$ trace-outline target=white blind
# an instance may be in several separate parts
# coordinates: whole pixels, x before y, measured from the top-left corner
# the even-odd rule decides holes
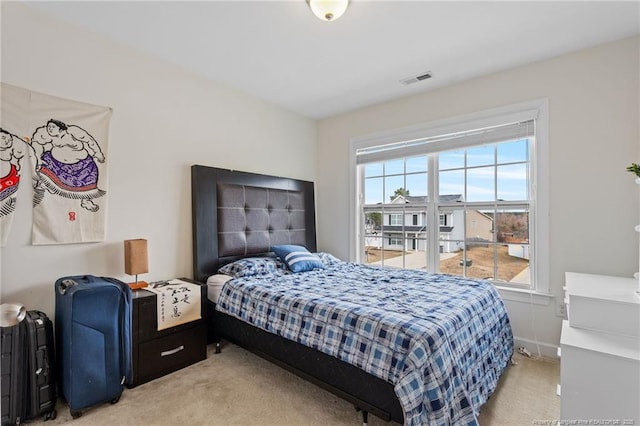
[[[453,133],[445,134],[413,140],[386,144],[359,149],[356,152],[356,164],[363,164],[410,156],[439,152],[492,143],[496,143],[527,138],[535,136],[535,120],[525,121]]]

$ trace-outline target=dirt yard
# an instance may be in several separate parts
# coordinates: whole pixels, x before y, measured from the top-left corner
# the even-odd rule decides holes
[[[472,260],[471,265],[467,267],[467,276],[473,278],[494,278],[494,273],[493,269],[494,263],[494,247],[472,247],[467,250],[467,260]],[[497,279],[506,281],[510,281],[518,274],[528,267],[530,263],[526,260],[508,255],[508,248],[505,246],[497,246],[497,250],[498,274]],[[457,256],[440,261],[440,272],[449,274],[462,275],[462,251]]]
[[[382,260],[382,255],[384,251],[384,258],[389,259],[400,256],[404,253],[400,250],[383,250],[375,248],[367,248],[365,253],[366,253],[365,263],[374,263]]]
[[[493,254],[494,247],[472,247],[467,250],[467,261],[471,260],[471,264],[467,268],[467,276],[473,278],[494,278],[494,273],[493,269],[494,261]],[[498,266],[498,280],[510,281],[518,274],[529,266],[529,261],[508,255],[508,248],[505,246],[497,246]],[[459,275],[463,275],[462,256],[462,250],[453,257],[440,261],[440,272],[450,274]],[[381,260],[383,250],[368,247],[367,252],[366,263],[373,263]],[[398,250],[384,250],[384,259],[390,259],[396,257],[401,256],[403,252]]]

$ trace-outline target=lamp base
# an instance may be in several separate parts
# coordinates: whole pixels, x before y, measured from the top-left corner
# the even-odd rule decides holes
[[[144,281],[136,281],[138,282],[128,283],[129,287],[133,290],[140,289],[148,286],[148,283]]]

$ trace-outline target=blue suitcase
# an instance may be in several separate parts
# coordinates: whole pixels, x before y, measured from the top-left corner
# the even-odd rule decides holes
[[[132,293],[128,285],[116,279],[88,275],[63,277],[57,280],[55,284],[56,303],[55,310],[55,329],[59,388],[61,396],[66,400],[73,418],[79,417],[84,409],[103,402],[117,403],[126,384],[131,381],[131,325]]]

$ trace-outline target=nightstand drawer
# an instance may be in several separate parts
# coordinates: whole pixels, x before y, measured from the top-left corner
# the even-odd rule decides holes
[[[199,322],[196,326],[168,335],[164,337],[140,343],[138,351],[138,371],[136,382],[141,383],[154,379],[197,362],[206,358],[206,332],[204,322]]]
[[[134,340],[142,342],[163,337],[173,333],[181,329],[182,326],[174,327],[159,331],[157,329],[158,325],[157,316],[157,297],[155,294],[151,294],[151,296],[140,298],[136,306],[138,327],[134,327]]]
[[[133,312],[132,337],[134,342],[142,342],[163,337],[181,330],[183,328],[192,325],[188,323],[158,331],[157,310],[157,295],[151,292],[143,289],[134,292],[133,305],[134,305]],[[201,301],[202,306],[206,306],[202,301],[206,301],[206,286],[202,286]],[[203,307],[201,311],[203,319],[197,321],[203,321],[206,315],[206,311]]]

